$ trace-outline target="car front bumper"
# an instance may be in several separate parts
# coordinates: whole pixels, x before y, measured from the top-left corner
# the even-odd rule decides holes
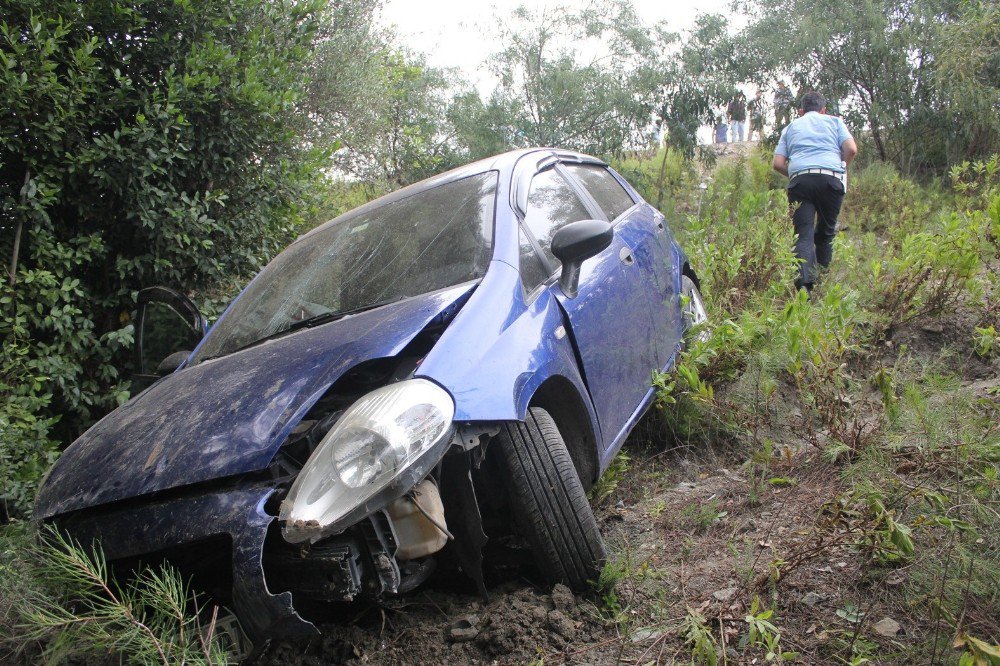
[[[259,646],[272,637],[308,636],[318,633],[313,624],[301,618],[294,609],[290,592],[270,593],[266,582],[262,563],[268,528],[277,519],[265,511],[265,504],[276,489],[263,483],[255,486],[207,491],[140,503],[134,501],[56,517],[53,522],[85,548],[97,542],[110,562],[151,559],[157,554],[168,552],[182,552],[186,549],[216,558],[231,560],[231,587],[227,601],[250,639]],[[214,552],[206,553],[203,545],[199,551],[194,544],[209,544]],[[228,547],[231,553],[217,552]]]

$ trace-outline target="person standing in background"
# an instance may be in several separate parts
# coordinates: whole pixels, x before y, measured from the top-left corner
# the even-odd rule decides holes
[[[716,144],[723,144],[727,143],[727,137],[728,125],[726,124],[721,116],[717,116],[714,128],[714,140]]]
[[[779,81],[777,90],[774,95],[773,101],[776,119],[776,127],[782,127],[788,124],[791,120],[791,110],[794,103],[794,95],[784,81]]]
[[[794,208],[793,221],[796,237],[795,254],[801,261],[799,278],[795,282],[796,288],[811,291],[819,276],[819,268],[827,268],[832,260],[837,220],[846,191],[846,168],[857,155],[857,145],[842,119],[836,116],[826,115],[826,101],[822,94],[808,91],[800,100],[799,117],[783,129],[772,162],[774,170],[788,177],[787,195],[790,206]]]
[[[758,139],[763,141],[764,135],[764,124],[765,104],[762,92],[758,90],[756,96],[747,104],[747,109],[749,116],[749,123],[747,135],[748,141],[752,141],[754,131],[758,132]]]
[[[727,107],[727,111],[731,125],[731,138],[732,142],[743,142],[745,133],[747,113],[746,102],[745,98],[742,92],[737,92]]]

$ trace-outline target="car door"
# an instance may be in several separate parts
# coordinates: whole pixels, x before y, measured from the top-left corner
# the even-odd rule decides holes
[[[620,234],[632,250],[638,272],[642,274],[642,288],[646,295],[652,330],[649,369],[663,369],[677,349],[680,328],[674,263],[669,248],[670,240],[662,217],[649,205],[634,198],[605,165],[593,163],[565,164],[566,171],[577,179],[614,225],[616,234]]]
[[[605,447],[612,443],[641,403],[650,385],[651,322],[640,272],[636,265],[632,248],[626,240],[629,230],[617,230],[610,247],[582,264],[578,295],[568,299],[553,279],[558,275],[559,264],[550,251],[552,235],[562,226],[581,219],[606,217],[559,163],[548,166],[535,174],[529,187],[521,231],[527,242],[522,242],[522,280],[529,274],[526,256],[532,249],[538,256],[530,261],[541,261],[549,278],[544,287],[550,289],[564,311],[583,366],[583,373],[598,415]]]

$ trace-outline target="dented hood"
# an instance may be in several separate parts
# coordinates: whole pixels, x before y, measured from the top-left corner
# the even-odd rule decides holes
[[[101,420],[65,450],[53,468],[36,501],[35,516],[40,519],[93,506],[265,468],[294,427],[321,396],[344,372],[363,361],[397,354],[431,321],[458,308],[474,286],[469,284],[413,298],[282,337],[171,374]]]

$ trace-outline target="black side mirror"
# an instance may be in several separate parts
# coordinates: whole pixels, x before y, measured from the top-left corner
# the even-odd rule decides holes
[[[559,229],[552,238],[551,249],[553,255],[562,262],[562,272],[560,278],[560,287],[567,297],[574,298],[577,294],[580,270],[583,261],[596,255],[608,247],[613,239],[613,227],[608,222],[590,219],[573,222]]]
[[[207,322],[191,301],[182,294],[164,287],[151,287],[140,291],[137,300],[137,316],[135,322],[135,373],[132,378],[137,388],[143,389],[160,377],[177,369],[207,332]]]
[[[156,374],[160,376],[165,376],[172,373],[177,370],[180,366],[191,354],[191,350],[181,350],[172,353],[160,362],[156,369]]]

